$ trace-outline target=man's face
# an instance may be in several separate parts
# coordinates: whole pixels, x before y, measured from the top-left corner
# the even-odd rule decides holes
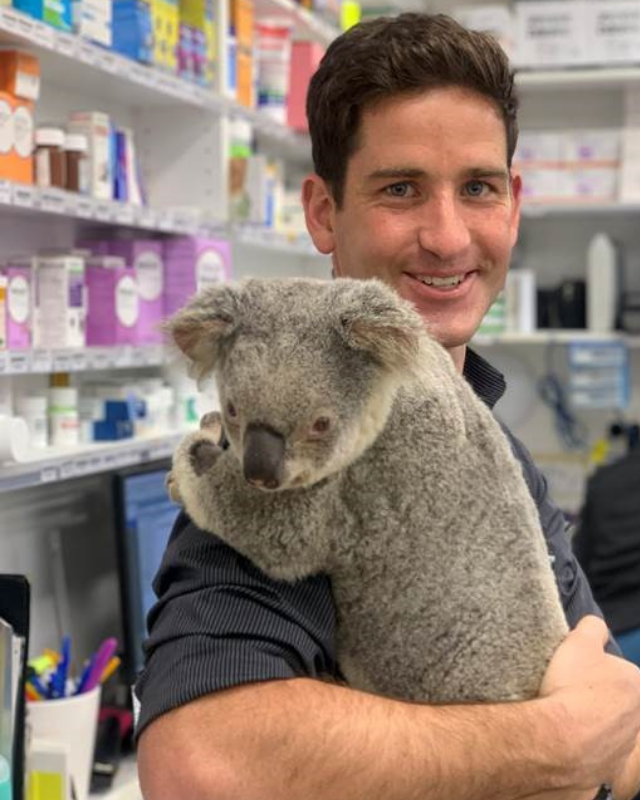
[[[459,88],[441,88],[417,96],[389,99],[363,113],[359,134],[358,148],[348,163],[342,207],[338,209],[323,181],[315,175],[306,180],[303,195],[310,232],[320,251],[332,254],[335,274],[357,278],[378,277],[396,289],[400,295],[414,304],[435,337],[452,352],[469,341],[487,310],[503,286],[518,228],[521,179],[510,177],[506,161],[506,135],[503,122],[492,103],[479,94]]]

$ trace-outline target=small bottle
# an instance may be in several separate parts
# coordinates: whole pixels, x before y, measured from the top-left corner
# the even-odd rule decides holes
[[[73,387],[51,387],[49,391],[49,419],[50,439],[51,445],[64,447],[75,446],[79,443],[80,433],[80,428],[78,406],[78,390]]]
[[[89,193],[89,178],[88,141],[86,136],[82,134],[66,134],[64,141],[64,150],[66,162],[66,190],[85,195]]]
[[[53,187],[62,189],[66,188],[66,161],[63,148],[65,137],[63,129],[52,127],[37,128],[35,135],[35,157],[36,185],[41,188],[49,188]]]
[[[29,429],[30,441],[31,446],[39,448],[45,448],[48,444],[48,400],[46,396],[33,396],[29,397],[23,397],[18,401],[17,406],[18,413],[25,421]]]
[[[621,291],[620,257],[617,247],[608,235],[603,233],[598,233],[590,241],[587,253],[587,328],[592,331],[601,332],[608,332],[616,329],[619,316]]]

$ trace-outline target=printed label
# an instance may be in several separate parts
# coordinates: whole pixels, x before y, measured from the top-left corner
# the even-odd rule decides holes
[[[138,287],[140,298],[145,301],[149,302],[157,300],[161,296],[163,283],[163,266],[162,261],[158,254],[154,252],[144,252],[138,256],[135,262],[135,268],[137,273]]]
[[[18,275],[9,280],[7,300],[8,300],[8,311],[11,318],[18,324],[22,324],[26,323],[29,317],[30,305],[30,300],[29,283],[24,276]]]
[[[216,250],[210,249],[203,252],[198,259],[196,263],[196,291],[199,292],[205,289],[225,281],[225,264],[223,258]]]
[[[39,76],[24,71],[18,70],[16,74],[16,82],[15,93],[17,96],[32,100],[37,100],[39,96],[40,84],[40,80]]]
[[[0,153],[4,154],[9,153],[13,146],[14,140],[14,124],[12,110],[8,103],[4,101],[0,101]]]
[[[137,286],[134,280],[129,276],[124,276],[118,283],[116,289],[116,313],[118,321],[125,327],[133,327],[136,323],[138,319],[139,309],[139,298]]]
[[[14,111],[14,146],[17,154],[22,158],[29,158],[33,150],[33,118],[27,107],[21,106]]]

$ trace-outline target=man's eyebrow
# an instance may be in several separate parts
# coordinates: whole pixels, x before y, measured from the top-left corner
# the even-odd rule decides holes
[[[366,175],[366,181],[420,179],[428,177],[428,173],[422,169],[414,167],[400,167],[381,168]],[[481,179],[485,178],[494,179],[498,179],[508,182],[510,178],[509,171],[505,168],[488,166],[486,167],[474,167],[464,171],[462,176],[468,179]]]
[[[386,179],[396,179],[401,180],[423,178],[428,174],[423,170],[415,167],[392,167],[373,171],[366,176],[366,180],[371,181]]]

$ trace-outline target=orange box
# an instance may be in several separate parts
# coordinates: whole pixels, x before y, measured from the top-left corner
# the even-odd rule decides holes
[[[39,100],[40,88],[40,79],[41,75],[39,59],[33,54],[17,50],[0,50],[0,91],[6,92],[19,98],[34,101]]]
[[[238,48],[236,65],[237,75],[237,101],[242,105],[251,108],[255,106],[254,65],[254,61],[251,51],[240,48]]]
[[[254,7],[253,0],[231,0],[231,23],[235,29],[236,36],[238,47],[243,47],[249,49],[253,47],[254,31]]]
[[[28,100],[24,100],[6,92],[0,92],[0,179],[4,179],[33,185],[34,179],[33,152],[33,114],[34,104]]]

